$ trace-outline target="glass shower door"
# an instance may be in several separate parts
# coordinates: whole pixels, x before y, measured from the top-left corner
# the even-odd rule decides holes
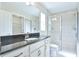
[[[62,21],[62,30],[61,28],[62,32],[62,45],[61,48],[62,46],[62,51],[65,51],[71,53],[76,54],[76,50],[77,46],[76,48],[77,40],[77,25],[76,12],[68,12],[63,14],[62,15],[62,19],[61,17]]]

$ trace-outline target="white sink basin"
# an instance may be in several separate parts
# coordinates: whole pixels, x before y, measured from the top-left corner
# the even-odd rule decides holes
[[[27,38],[29,39],[25,39],[27,43],[30,43],[35,42],[39,40],[38,38]]]
[[[38,40],[38,38],[27,38],[29,39],[24,39],[27,40]]]

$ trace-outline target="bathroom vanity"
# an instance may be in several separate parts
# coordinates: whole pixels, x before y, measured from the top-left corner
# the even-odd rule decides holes
[[[0,55],[2,57],[43,57],[47,56],[48,52],[47,49],[48,51],[48,39],[51,37],[47,36],[43,36],[35,37],[34,36],[32,37],[29,33],[30,37],[27,36],[27,39],[26,36],[25,38],[26,34],[22,34],[18,35],[13,35],[9,37],[19,36],[20,38],[19,39],[20,41],[21,36],[24,37],[22,41],[21,39],[21,41],[17,43],[9,44],[9,46],[6,42],[7,46],[6,44],[4,48],[3,48],[2,44],[1,47],[2,45]],[[7,37],[8,37],[8,36],[7,35]],[[36,38],[37,38],[37,39],[36,40]],[[1,40],[2,40],[2,39],[1,38]],[[18,40],[17,39],[17,41],[18,41]],[[4,51],[4,52],[3,53],[3,51]]]

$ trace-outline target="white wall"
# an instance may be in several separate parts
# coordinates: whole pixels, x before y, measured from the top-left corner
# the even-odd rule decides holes
[[[0,10],[1,8],[1,2],[0,4]]]
[[[14,3],[8,3],[2,2],[1,5],[2,3],[1,9],[4,10],[8,11],[12,13],[12,12],[20,14],[25,15],[27,16],[28,14],[24,12],[19,8],[18,7],[18,6],[13,4]],[[20,7],[21,6],[19,6],[19,7]]]
[[[33,17],[35,16],[31,17],[31,19],[32,25],[31,23],[32,27],[31,25],[32,29],[32,32],[39,32],[40,30],[40,25],[39,18],[37,17]]]
[[[43,5],[38,2],[38,4],[37,2],[35,6],[40,10],[40,12],[41,14],[41,12],[45,13],[46,19],[45,26],[45,28],[46,26],[45,31],[41,31],[40,28],[40,14],[39,15],[39,28],[41,35],[48,35],[48,21],[50,13]]]
[[[2,11],[0,11],[0,35],[11,35],[12,33],[12,25],[11,20],[12,22],[11,18],[12,20],[10,13]]]

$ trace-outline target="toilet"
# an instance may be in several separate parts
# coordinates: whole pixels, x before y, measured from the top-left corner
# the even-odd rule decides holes
[[[54,44],[50,44],[50,57],[56,57],[58,52],[58,45]]]

